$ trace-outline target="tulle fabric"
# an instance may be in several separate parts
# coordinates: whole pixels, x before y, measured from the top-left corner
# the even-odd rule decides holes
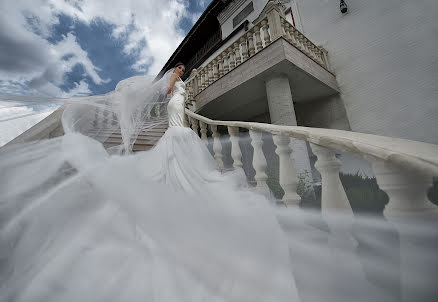
[[[85,104],[70,104],[63,117],[66,134],[60,138],[2,148],[0,155],[0,301],[191,301],[274,302],[278,301],[329,302],[350,301],[412,301],[404,286],[420,301],[436,301],[437,244],[436,221],[394,226],[379,218],[352,219],[351,215],[333,214],[330,219],[313,212],[274,206],[268,199],[248,188],[242,169],[226,173],[218,171],[214,160],[203,142],[191,129],[179,126],[169,128],[153,149],[134,154],[108,152],[102,145],[102,137],[91,130],[101,131],[109,123],[93,124],[94,111],[86,109],[99,107],[117,112],[132,98],[116,98],[111,100],[105,96]],[[151,93],[145,108],[139,99],[127,106],[125,114],[119,113],[116,122],[128,117],[125,125],[112,125],[126,130],[124,148],[128,151],[136,132],[154,124],[157,117],[148,106],[163,101],[163,96]],[[151,84],[143,86],[137,84],[126,90],[123,96],[139,97],[144,94],[130,90],[151,88]],[[181,94],[172,97],[169,104],[181,101]],[[150,116],[142,121],[136,118],[144,114]],[[139,82],[127,80],[127,84]]]
[[[127,156],[109,155],[99,142],[80,134],[68,134],[61,138],[9,148],[0,155],[0,301],[168,301],[364,301],[406,301],[403,284],[421,301],[436,301],[437,291],[434,285],[438,266],[436,221],[418,221],[395,226],[378,217],[351,218],[341,214],[334,214],[328,219],[315,212],[273,206],[266,198],[243,186],[240,171],[224,174],[219,172],[203,142],[189,128],[171,127],[153,150]]]
[[[20,148],[19,152],[9,156],[11,160],[41,148],[41,154],[36,155],[41,164],[51,163],[38,184],[31,177],[10,179],[1,191],[20,186],[19,193],[25,193],[19,199],[15,190],[9,190],[2,202],[2,260],[0,301],[7,301],[176,301],[297,301],[290,269],[287,242],[269,206],[261,196],[238,188],[235,175],[223,176],[216,170],[207,150],[197,136],[188,128],[171,127],[153,150],[131,156],[108,156],[100,143],[78,134],[69,134],[61,139]],[[72,167],[53,180],[53,170],[61,171],[66,164]],[[22,163],[23,169],[43,169],[31,162]],[[2,162],[2,170],[12,174],[15,168]],[[52,152],[45,156],[50,149],[60,155],[54,158]]]
[[[112,153],[130,153],[139,133],[145,130],[152,128],[159,123],[167,120],[167,113],[166,106],[170,97],[166,94],[173,70],[168,70],[161,79],[155,80],[149,76],[139,76],[133,77],[120,81],[117,85],[114,91],[101,96],[83,98],[76,100],[73,99],[66,101],[67,105],[63,113],[62,122],[65,133],[81,133],[98,141],[103,143],[115,132],[121,131],[122,139],[122,144],[118,146],[113,146],[109,151]]]
[[[163,99],[162,89],[168,86],[169,78],[157,82],[146,84],[144,79],[127,79],[118,85],[115,92],[101,98],[66,106],[62,121],[66,134],[61,138],[8,148],[2,152],[0,163],[2,174],[0,181],[2,199],[0,211],[1,222],[0,265],[0,301],[268,301],[298,301],[290,269],[287,242],[265,197],[241,188],[245,181],[243,170],[225,174],[218,171],[214,161],[205,145],[191,129],[183,127],[182,118],[185,93],[182,80],[177,83],[170,102],[172,125],[152,150],[129,156],[110,155],[101,143],[105,138],[100,132],[121,128],[125,151],[129,150],[137,133],[156,122],[151,106]],[[118,123],[95,121],[96,113],[95,108],[107,119],[116,112]]]

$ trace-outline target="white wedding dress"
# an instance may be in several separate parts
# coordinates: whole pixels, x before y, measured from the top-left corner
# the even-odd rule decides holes
[[[267,200],[262,196],[240,188],[242,174],[234,173],[225,176],[217,170],[215,163],[204,143],[191,129],[183,126],[185,90],[183,81],[177,81],[168,107],[170,127],[152,150],[128,156],[109,156],[101,144],[80,134],[69,133],[62,138],[42,143],[45,147],[40,150],[38,145],[22,146],[18,152],[32,152],[38,166],[31,161],[23,169],[33,176],[20,182],[32,181],[31,188],[18,199],[14,192],[9,192],[0,210],[2,226],[0,253],[0,301],[191,301],[252,301],[298,301],[289,263],[289,253],[286,239]],[[75,173],[64,180],[45,178],[45,174],[55,169],[60,158],[45,158],[46,148],[67,150],[67,162],[75,168]],[[36,170],[42,164],[45,169]],[[8,190],[15,191],[10,185]]]
[[[410,275],[419,301],[434,301],[434,270],[400,271],[398,263],[397,237],[390,226],[378,219],[357,220],[353,229],[350,216],[327,221],[317,213],[275,207],[267,199],[248,188],[242,170],[221,174],[203,141],[191,129],[183,126],[185,90],[183,81],[177,81],[168,106],[169,128],[153,149],[126,156],[109,155],[101,143],[76,131],[68,132],[62,137],[29,144],[14,146],[0,152],[0,302],[96,301],[213,302],[284,302],[400,301],[400,273]],[[410,234],[419,235],[415,247],[420,259],[426,259],[431,268],[436,263],[436,249],[430,249],[430,242],[436,242],[436,228],[422,228],[417,224]],[[69,123],[82,128],[90,108],[80,108],[78,116],[83,123]],[[119,87],[144,87],[128,81]],[[136,103],[130,98],[126,104],[144,108],[140,101]],[[67,111],[62,118],[67,120],[75,115]],[[117,98],[110,106],[118,107]],[[125,113],[139,112],[128,108]]]

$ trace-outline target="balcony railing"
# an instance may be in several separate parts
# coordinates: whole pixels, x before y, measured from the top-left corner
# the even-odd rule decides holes
[[[209,119],[186,109],[186,114],[191,127],[203,140],[207,141],[207,133],[211,131],[213,139],[213,155],[219,167],[223,168],[222,148],[218,126],[227,127],[231,145],[231,156],[234,168],[242,168],[242,154],[239,143],[239,128],[246,129],[249,133],[254,151],[252,161],[252,168],[256,171],[255,180],[259,188],[267,188],[268,177],[266,173],[267,163],[263,150],[262,133],[270,133],[276,146],[276,152],[279,157],[279,183],[284,191],[283,202],[287,205],[297,205],[300,201],[300,197],[297,193],[298,180],[295,168],[291,159],[292,150],[289,144],[291,138],[307,141],[311,146],[313,153],[317,156],[316,169],[321,173],[322,185],[321,205],[323,211],[334,209],[342,209],[348,211],[352,211],[350,204],[339,177],[341,162],[335,157],[337,151],[353,153],[371,162],[377,182],[381,190],[385,191],[389,197],[389,203],[385,206],[384,214],[388,217],[424,215],[434,215],[438,218],[438,208],[427,199],[427,191],[432,185],[433,177],[438,176],[438,146],[420,142],[340,130],[311,128],[295,126],[284,126],[260,123],[233,121],[218,121]]]
[[[228,73],[261,51],[279,38],[283,38],[311,59],[329,71],[327,60],[326,51],[321,47],[317,46],[299,31],[281,15],[280,11],[273,3],[271,8],[267,10],[263,18],[254,25],[254,26],[241,36],[231,45],[215,57],[205,66],[199,69],[193,69],[192,73],[186,83],[186,87],[188,91],[188,98],[191,99]]]

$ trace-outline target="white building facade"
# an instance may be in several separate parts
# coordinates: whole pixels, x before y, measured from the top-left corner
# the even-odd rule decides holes
[[[340,12],[338,1],[313,0],[276,1],[286,19],[311,41],[326,50],[329,69],[336,78],[339,93],[307,100],[303,102],[293,100],[298,125],[317,127],[342,129],[381,135],[404,138],[438,144],[438,54],[436,50],[438,46],[438,24],[434,19],[438,14],[438,2],[431,0],[413,1],[367,1],[351,0],[347,1],[348,11],[345,15]],[[259,21],[268,1],[264,0],[236,0],[229,3],[217,17],[221,30],[222,40],[229,39],[200,65],[198,69],[207,65],[219,54],[232,45],[239,36],[243,35]],[[229,37],[237,27],[246,21],[247,25],[234,34],[234,39]],[[293,97],[295,80],[289,76],[289,80]],[[228,115],[232,119],[238,119],[232,115]],[[294,125],[293,121],[287,124]]]

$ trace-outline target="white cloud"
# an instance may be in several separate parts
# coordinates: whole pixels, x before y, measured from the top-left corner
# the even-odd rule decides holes
[[[67,15],[78,21],[88,24],[97,21],[103,21],[114,26],[112,34],[114,38],[125,37],[126,41],[124,48],[125,54],[138,54],[138,60],[133,64],[132,68],[152,75],[158,73],[171,54],[183,38],[184,34],[178,26],[180,20],[184,17],[191,18],[193,14],[188,12],[186,3],[181,0],[129,0],[95,0],[91,1],[71,0],[3,0],[0,4],[0,43],[3,48],[0,57],[0,85],[2,92],[11,91],[11,84],[15,83],[15,88],[27,82],[31,81],[31,86],[42,94],[49,94],[53,96],[62,96],[63,92],[59,87],[64,83],[64,75],[71,70],[77,64],[81,64],[87,74],[95,84],[103,84],[109,79],[103,79],[99,74],[99,69],[90,59],[86,51],[81,48],[73,34],[69,34],[56,44],[52,44],[46,39],[51,36],[54,25],[59,23],[58,16],[62,14]],[[74,92],[84,93],[88,90],[83,83],[67,93],[71,95]],[[61,60],[62,56],[71,54],[68,60]]]
[[[187,12],[187,3],[182,0],[70,0],[1,0],[0,5],[0,93],[53,96],[67,98],[73,96],[84,96],[92,93],[87,83],[82,80],[67,92],[59,87],[66,84],[66,74],[79,64],[83,67],[85,74],[97,85],[106,83],[110,79],[102,78],[100,71],[88,54],[79,44],[72,31],[62,37],[56,37],[56,43],[50,41],[55,26],[60,23],[59,16],[66,15],[77,21],[90,25],[94,22],[103,22],[112,25],[112,37],[124,42],[123,49],[127,55],[134,55],[138,58],[131,67],[136,70],[151,75],[157,74],[184,37],[184,33],[179,27],[180,20],[185,16],[195,22],[200,12]],[[40,112],[35,111],[32,107],[24,106],[11,108],[3,106],[0,110],[0,129],[0,146],[26,130],[51,113],[55,109],[51,107]]]
[[[5,102],[0,101],[0,146],[2,146],[22,133],[33,126],[46,117],[52,113],[58,107],[54,106],[48,107],[40,111],[37,111],[30,107],[20,105],[19,103]],[[17,104],[19,106],[12,107]]]
[[[160,1],[152,0],[133,0],[129,1],[117,0],[111,0],[107,1],[71,1],[67,3],[63,1],[53,1],[55,6],[58,10],[69,14],[85,23],[89,23],[96,19],[103,20],[108,23],[115,25],[113,33],[114,38],[118,38],[123,34],[127,34],[127,42],[124,47],[124,51],[129,55],[139,50],[139,60],[132,66],[139,71],[144,71],[147,69],[149,75],[157,74],[183,38],[184,34],[178,26],[179,21],[184,17],[190,17],[191,14],[187,11],[187,4],[181,0],[164,0]]]

